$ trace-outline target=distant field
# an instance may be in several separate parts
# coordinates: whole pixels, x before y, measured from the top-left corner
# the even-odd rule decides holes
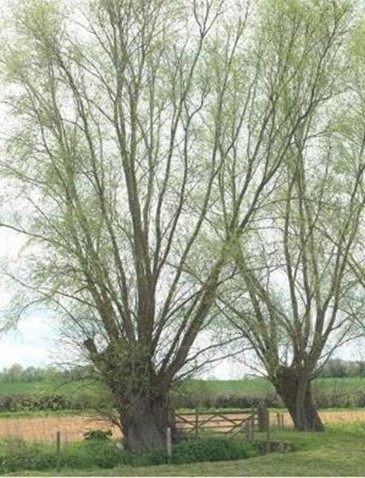
[[[274,388],[268,380],[261,378],[251,378],[253,379],[233,380],[214,380],[210,381],[198,380],[187,382],[184,388],[189,390],[203,393],[205,391],[218,394],[219,393],[244,393],[250,395],[259,395],[274,392]],[[320,378],[313,381],[313,389],[324,390],[351,390],[365,390],[365,377],[356,377],[352,378]]]
[[[325,388],[338,389],[365,389],[365,377],[352,377],[350,378],[320,378],[316,379],[313,383],[313,388],[320,388],[327,389]]]
[[[274,392],[273,386],[266,379],[258,378],[234,380],[190,380],[181,387],[184,392],[221,394],[224,393],[240,393],[258,396]],[[61,392],[76,392],[80,391],[93,393],[97,393],[98,389],[98,385],[80,381],[63,383],[59,382],[46,382],[22,382],[0,383],[0,394],[24,393],[48,391]],[[313,389],[324,390],[365,390],[365,378],[324,378],[316,379],[313,384]]]

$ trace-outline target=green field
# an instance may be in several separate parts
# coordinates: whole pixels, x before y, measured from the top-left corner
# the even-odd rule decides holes
[[[228,393],[244,393],[250,395],[259,395],[274,392],[273,386],[266,379],[258,378],[234,380],[192,380],[188,381],[181,387],[183,391],[192,391],[198,393],[208,392],[213,394]],[[0,394],[23,393],[50,391],[68,392],[89,391],[87,392],[97,391],[98,387],[95,383],[84,382],[80,381],[74,382],[44,382],[0,382]],[[365,378],[322,378],[314,380],[313,389],[334,390],[344,390],[365,389]]]
[[[268,380],[261,378],[251,378],[253,379],[233,380],[195,380],[186,383],[185,388],[193,390],[202,391],[206,390],[212,393],[239,393],[243,392],[248,394],[257,395],[275,391],[272,385]],[[314,389],[332,390],[335,389],[342,390],[346,389],[350,390],[359,389],[365,390],[365,377],[355,377],[353,378],[319,378],[314,380],[313,385]]]

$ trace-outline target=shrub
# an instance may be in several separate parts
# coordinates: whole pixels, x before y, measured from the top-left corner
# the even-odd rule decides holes
[[[171,461],[172,464],[178,464],[211,461],[218,461],[237,460],[247,458],[258,454],[257,448],[254,445],[245,443],[241,441],[230,438],[222,437],[207,437],[183,442],[174,446]]]
[[[88,408],[104,408],[106,404],[101,402],[102,398],[96,398],[94,395],[85,393],[77,393],[44,391],[42,392],[21,393],[7,394],[0,394],[0,412],[34,411],[76,410],[80,410]]]
[[[182,396],[175,397],[174,401],[176,409],[190,409],[199,408],[203,409],[230,408],[235,408],[246,409],[256,405],[264,400],[270,408],[282,407],[283,405],[279,397],[274,392],[270,392],[260,395],[252,395],[236,392],[231,392],[209,393],[207,391],[206,395],[200,395],[198,402],[193,394],[186,394]]]
[[[215,437],[211,436],[192,439],[173,445],[171,458],[169,462],[172,464],[186,464],[198,462],[236,460],[247,458],[258,455],[258,448],[254,445],[245,443],[241,441],[225,437]],[[168,457],[165,449],[161,450],[155,450],[141,454],[135,454],[124,452],[122,458],[124,464],[135,466],[148,466],[164,464],[168,462]]]
[[[167,463],[168,459],[166,450],[154,450],[148,453],[136,454],[120,451],[112,440],[95,438],[81,442],[65,444],[61,450],[60,464],[62,468],[84,469],[99,468],[106,469],[125,464],[136,466],[149,466]],[[258,455],[258,448],[240,441],[224,437],[202,437],[174,445],[170,462],[174,464],[179,464],[210,461],[236,460]],[[21,439],[11,439],[1,440],[0,447],[0,474],[27,470],[46,470],[55,469],[57,465],[57,458],[54,445],[28,443]]]
[[[14,472],[20,470],[40,470],[51,469],[56,466],[56,459],[54,451],[50,446],[28,443],[21,439],[17,438],[8,438],[3,440],[0,455],[0,471],[3,473]]]
[[[0,473],[16,472],[22,470],[40,470],[55,469],[57,465],[57,458],[54,446],[42,444],[29,443],[19,439],[7,439],[2,441],[0,452]],[[108,440],[92,440],[84,442],[67,444],[62,447],[60,463],[61,467],[70,467],[75,469],[106,468],[112,468],[122,463],[122,455],[113,442]]]
[[[88,469],[94,467],[105,468],[112,468],[123,463],[122,458],[122,453],[111,440],[91,440],[78,443],[70,444],[66,445],[62,451],[62,467],[69,467],[77,469]]]

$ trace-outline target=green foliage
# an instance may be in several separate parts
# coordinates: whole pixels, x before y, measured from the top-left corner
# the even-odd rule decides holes
[[[272,386],[267,380],[261,379],[244,379],[242,380],[230,380],[226,381],[214,380],[205,381],[201,380],[190,380],[183,383],[176,391],[174,395],[173,402],[176,409],[191,409],[242,408],[249,408],[256,405],[264,399],[270,407],[277,407],[282,406],[281,402],[276,395]]]
[[[217,461],[238,460],[258,455],[258,450],[254,445],[245,443],[231,438],[221,437],[209,437],[183,442],[176,445],[173,449],[173,454],[171,460],[172,463],[177,464],[211,461]]]
[[[239,440],[225,437],[207,436],[184,441],[172,446],[172,457],[168,460],[167,454],[166,450],[153,450],[146,453],[138,454],[125,452],[122,459],[125,464],[135,466],[145,466],[160,465],[169,462],[173,464],[185,464],[199,462],[204,462],[234,460],[244,459],[258,455],[258,448],[254,445],[245,443]]]
[[[40,392],[36,393],[26,393],[0,394],[0,412],[44,411],[71,410],[91,409],[99,406],[104,407],[107,405],[101,397],[96,398],[94,395],[86,393],[70,393],[65,392],[61,393],[49,392]]]
[[[57,459],[55,446],[36,443],[29,443],[20,439],[5,439],[1,441],[0,450],[0,472],[3,473],[13,472],[21,470],[40,470],[55,469],[57,465]],[[77,469],[85,469],[93,467],[104,468],[112,468],[122,463],[122,456],[120,451],[112,441],[106,440],[92,440],[78,443],[74,443],[64,444],[61,449],[60,462],[60,467],[71,467]]]
[[[61,468],[88,469],[97,467],[103,469],[112,468],[119,465],[148,466],[164,464],[168,462],[166,450],[154,450],[148,453],[138,454],[120,451],[112,440],[104,439],[108,436],[98,437],[94,434],[92,439],[77,443],[70,443],[62,445],[59,464]],[[252,457],[258,454],[257,448],[252,445],[246,444],[240,441],[223,437],[206,437],[180,443],[173,446],[171,463],[177,464],[214,461],[235,460]],[[57,468],[57,459],[55,445],[29,443],[21,439],[11,439],[3,439],[0,443],[0,473],[6,473],[24,470],[50,470]]]
[[[56,465],[56,458],[54,449],[48,445],[29,443],[21,439],[15,438],[6,438],[1,441],[0,454],[0,472],[3,473],[14,472],[20,470],[42,470],[54,468]]]
[[[349,361],[336,358],[327,361],[320,374],[320,377],[327,378],[340,378],[347,377],[345,378],[354,377],[365,377],[365,362],[361,361]]]
[[[8,368],[3,368],[0,372],[0,384],[3,383],[9,384],[20,383],[48,382],[49,383],[53,382],[64,383],[71,381],[90,379],[97,379],[94,369],[90,366],[76,366],[66,369],[62,369],[54,367],[33,367],[35,366],[23,367],[21,364],[15,363]]]
[[[85,469],[93,467],[105,468],[113,468],[119,464],[123,463],[121,451],[117,447],[115,443],[109,440],[89,440],[78,443],[67,444],[62,451],[62,459],[61,463],[62,467],[69,467],[79,469]]]

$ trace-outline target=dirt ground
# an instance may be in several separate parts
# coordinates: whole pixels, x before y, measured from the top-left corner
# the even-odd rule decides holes
[[[97,429],[108,430],[112,430],[115,438],[121,437],[121,433],[119,429],[104,419],[92,417],[72,416],[67,416],[63,417],[31,418],[0,419],[0,436],[12,436],[22,438],[25,440],[47,442],[55,441],[57,432],[60,431],[61,435],[61,440],[65,442],[71,442],[83,440],[83,434],[88,431]]]
[[[359,421],[365,422],[365,408],[364,411],[360,410],[354,410],[332,411],[320,411],[320,416],[324,424],[335,423],[339,424],[342,423],[356,422]],[[288,413],[284,413],[284,426],[292,426],[292,421]],[[271,413],[270,416],[272,424],[277,424],[277,414]]]
[[[10,436],[22,438],[26,440],[33,441],[51,442],[56,440],[57,431],[60,431],[62,442],[68,442],[79,441],[83,439],[83,434],[88,431],[97,429],[112,430],[114,438],[121,438],[121,433],[119,429],[104,419],[92,417],[70,416],[65,417],[12,419],[0,419],[0,436]],[[365,421],[365,411],[324,411],[320,413],[322,419],[325,423],[341,423],[359,421]],[[291,426],[291,420],[288,414],[284,414],[284,422],[285,426]],[[270,415],[272,424],[277,423],[277,414],[273,412]]]

